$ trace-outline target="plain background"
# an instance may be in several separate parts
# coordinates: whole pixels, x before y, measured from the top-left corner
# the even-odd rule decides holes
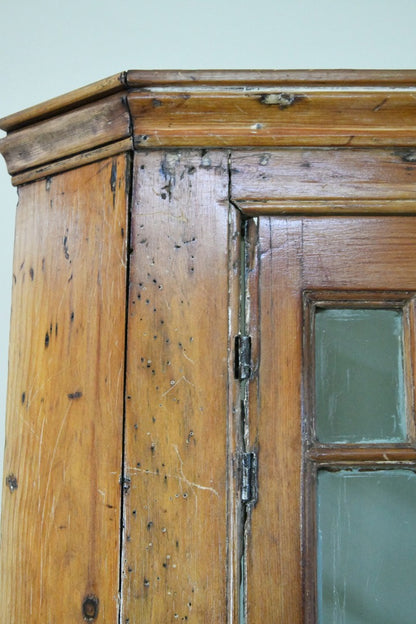
[[[415,43],[416,1],[412,0],[231,0],[75,0],[66,3],[55,0],[1,0],[0,23],[0,117],[127,69],[319,69],[342,68],[373,69],[416,69],[416,47]],[[4,161],[0,158],[0,423],[0,468],[3,462],[5,397],[6,393],[8,338],[16,192],[11,186]]]

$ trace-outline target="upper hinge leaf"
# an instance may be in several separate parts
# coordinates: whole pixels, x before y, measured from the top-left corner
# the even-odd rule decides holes
[[[235,378],[239,380],[244,380],[250,378],[251,372],[251,336],[245,335],[237,335],[235,338]]]

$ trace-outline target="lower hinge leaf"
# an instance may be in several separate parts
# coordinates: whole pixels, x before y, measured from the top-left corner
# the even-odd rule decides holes
[[[241,487],[241,499],[243,503],[250,504],[254,504],[257,502],[258,486],[257,476],[258,466],[257,454],[254,452],[247,452],[242,454],[241,465],[242,469],[241,476],[242,480]]]

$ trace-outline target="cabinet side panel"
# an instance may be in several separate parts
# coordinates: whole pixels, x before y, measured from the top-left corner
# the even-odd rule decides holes
[[[115,622],[117,618],[120,498],[119,472],[122,449],[122,428],[125,314],[126,156],[122,155],[22,187],[17,211],[5,461],[6,484],[3,488],[0,621],[15,624],[23,623],[82,622],[89,614],[101,622]]]
[[[228,210],[227,154],[223,152],[184,151],[137,153],[134,168],[136,177],[133,195],[128,332],[125,480],[125,532],[123,560],[123,593],[122,622],[170,623],[174,621],[226,623],[226,487],[228,272],[227,248]]]

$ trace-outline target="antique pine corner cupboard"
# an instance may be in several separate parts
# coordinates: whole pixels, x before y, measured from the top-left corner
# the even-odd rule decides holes
[[[416,71],[166,72],[129,71],[3,119],[0,125],[7,133],[0,146],[18,191],[1,548],[1,622],[46,624],[94,621],[112,624],[161,624],[179,622],[218,624],[414,624],[416,608],[416,451],[415,403],[416,193]]]

